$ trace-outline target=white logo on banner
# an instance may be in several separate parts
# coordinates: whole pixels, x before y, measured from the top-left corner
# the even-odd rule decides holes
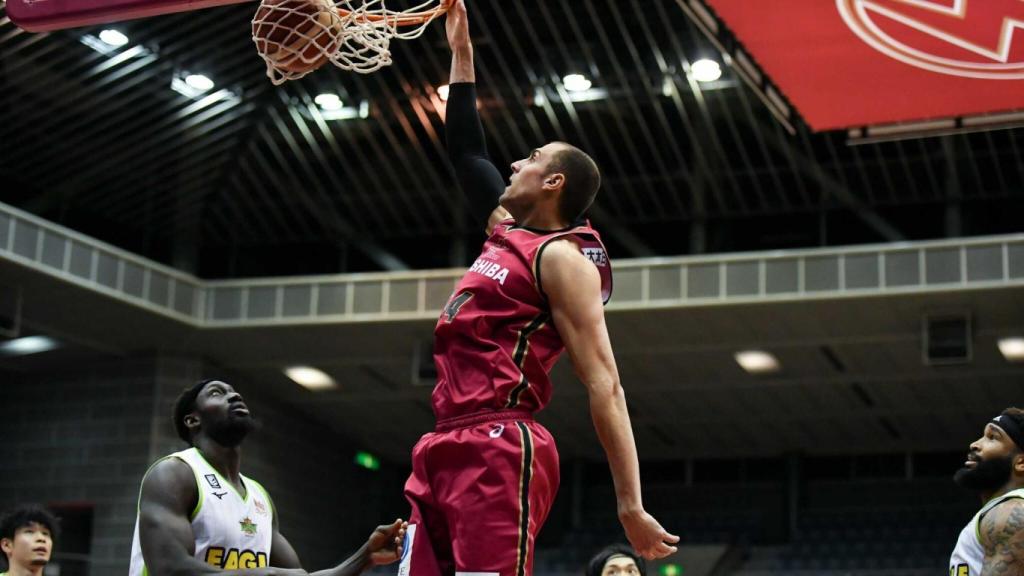
[[[922,69],[945,74],[979,79],[1012,80],[1024,79],[1024,61],[1011,61],[1014,44],[1024,42],[1024,3],[1001,0],[836,0],[837,7],[844,21],[855,34],[873,48],[897,60]],[[949,45],[951,52],[964,51],[977,55],[978,59],[964,60],[935,54],[909,44],[914,34],[923,34]],[[964,32],[977,29],[979,18],[1000,18],[995,36],[983,44],[965,38]],[[913,33],[903,40],[896,38],[879,25],[886,22],[898,24]],[[932,20],[924,21],[922,10],[948,17],[949,25],[942,28],[937,27]],[[1007,7],[1003,13],[992,14],[993,6],[990,2],[1000,2]]]

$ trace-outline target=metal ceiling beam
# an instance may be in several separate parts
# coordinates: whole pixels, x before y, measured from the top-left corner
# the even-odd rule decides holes
[[[805,155],[794,147],[791,152],[804,173],[826,193],[832,196],[843,205],[853,211],[860,219],[885,240],[895,242],[902,241],[906,239],[901,232],[855,195],[842,183],[826,172],[819,162],[811,156]],[[765,129],[767,143],[780,151],[792,145],[791,141],[777,132],[771,132]],[[801,131],[805,139],[807,131]]]
[[[290,193],[298,197],[306,206],[308,215],[319,221],[326,231],[336,233],[343,239],[351,243],[379,266],[386,270],[409,270],[408,266],[397,257],[364,235],[358,234],[348,220],[333,210],[328,217],[325,212],[329,205],[329,198],[319,186],[318,180],[314,174],[307,174],[315,184],[313,188],[321,197],[319,203],[305,193],[303,188],[296,190],[294,184],[299,182],[288,158],[286,158],[265,126],[261,125],[257,131],[277,162],[274,169],[263,172],[271,176],[278,170],[288,177],[288,181],[277,181],[275,184],[280,194]],[[292,141],[286,141],[302,167],[308,171],[308,164]],[[274,108],[268,108],[272,119],[282,135],[288,134]]]
[[[962,233],[962,218],[960,206],[962,198],[962,184],[957,164],[956,152],[957,144],[953,136],[945,136],[940,138],[942,148],[945,158],[945,180],[944,230],[947,237],[959,237]]]

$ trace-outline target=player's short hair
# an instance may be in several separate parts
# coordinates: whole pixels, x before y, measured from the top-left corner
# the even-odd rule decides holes
[[[631,558],[636,564],[641,576],[646,576],[646,563],[643,557],[635,553],[631,546],[623,544],[613,544],[603,549],[590,559],[586,567],[585,576],[601,576],[605,565],[609,559],[615,556],[625,556]]]
[[[184,389],[175,402],[172,415],[173,424],[178,435],[181,439],[192,446],[191,430],[184,424],[184,417],[196,409],[196,399],[204,387],[210,383],[216,381],[216,379],[206,379],[199,382],[188,388]]]
[[[553,156],[548,165],[548,172],[559,172],[565,175],[565,180],[559,204],[560,215],[571,223],[581,218],[594,201],[601,184],[601,178],[599,169],[595,161],[587,154],[573,145],[563,142],[555,142],[562,146]]]
[[[56,540],[59,530],[59,521],[50,511],[40,505],[32,504],[26,504],[16,507],[0,516],[0,539],[8,539],[13,540],[18,529],[24,528],[36,523],[46,528],[50,533],[52,540]]]

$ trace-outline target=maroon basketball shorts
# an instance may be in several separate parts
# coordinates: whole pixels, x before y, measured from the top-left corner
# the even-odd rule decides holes
[[[532,574],[534,542],[551,508],[559,484],[559,466],[556,446],[549,432],[526,413],[505,411],[464,418],[457,422],[441,422],[436,431],[424,435],[412,450],[413,471],[405,486],[405,494],[413,509],[398,576],[450,576],[464,573],[468,576],[527,576]]]

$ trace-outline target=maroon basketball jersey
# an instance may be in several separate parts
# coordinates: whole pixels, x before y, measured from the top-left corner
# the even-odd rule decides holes
[[[572,238],[600,271],[603,301],[608,302],[612,287],[611,266],[598,233],[587,223],[558,231],[542,231],[516,226],[510,218],[498,224],[484,245],[482,252],[462,279],[445,307],[435,328],[434,358],[438,372],[438,381],[433,393],[433,409],[439,420],[499,409],[516,409],[534,412],[544,407],[552,396],[548,373],[565,347],[552,322],[540,272],[540,260],[546,246],[557,239]]]

